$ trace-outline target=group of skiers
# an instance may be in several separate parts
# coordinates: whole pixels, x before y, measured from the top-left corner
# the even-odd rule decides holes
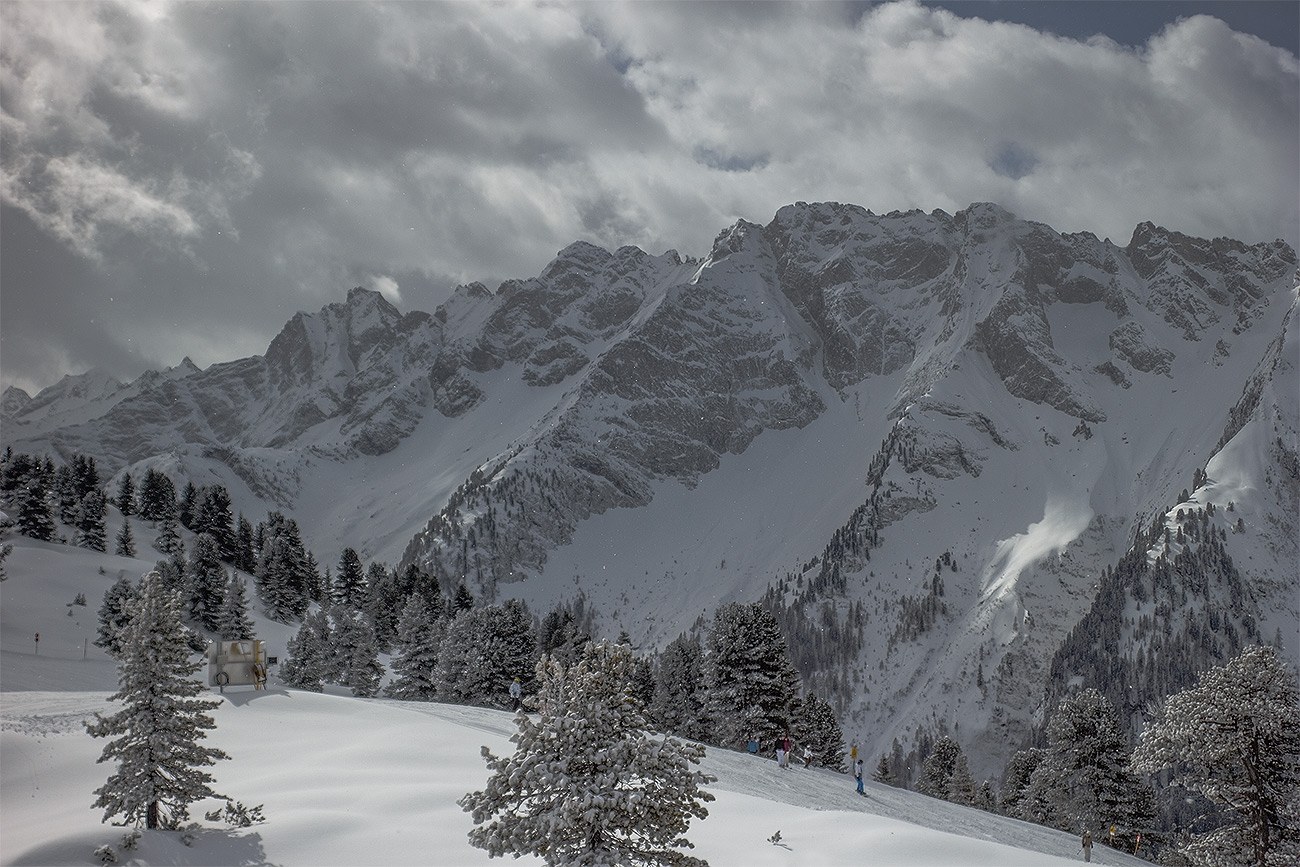
[[[790,758],[794,750],[794,745],[788,733],[783,735],[776,741],[775,750],[778,767],[782,769],[788,769]],[[758,754],[760,750],[760,744],[757,733],[749,737],[747,747],[748,752],[754,755]],[[810,767],[814,757],[810,745],[804,745],[802,751],[803,764],[805,768]]]

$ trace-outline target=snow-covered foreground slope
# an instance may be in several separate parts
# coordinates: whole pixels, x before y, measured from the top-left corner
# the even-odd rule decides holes
[[[468,846],[469,817],[454,802],[486,781],[479,746],[506,753],[514,726],[510,714],[476,708],[358,699],[274,689],[259,693],[230,690],[214,715],[218,725],[209,740],[233,757],[216,768],[217,790],[248,805],[263,804],[268,821],[243,831],[224,830],[207,821],[188,850],[168,834],[153,834],[133,856],[141,864],[454,865],[489,863],[486,853]],[[718,778],[708,820],[696,823],[689,834],[698,855],[714,865],[842,864],[979,865],[1048,865],[1072,861],[1079,847],[1072,836],[873,784],[866,799],[856,796],[849,776],[822,770],[778,770],[774,761],[711,749],[704,768]],[[121,831],[101,824],[90,795],[110,770],[94,763],[102,746],[81,731],[81,721],[105,705],[106,692],[3,692],[2,770],[3,864],[94,864],[93,849],[120,841]],[[1096,861],[1107,864],[1141,863],[1115,852],[1101,852]],[[778,830],[783,847],[767,841]],[[195,815],[220,804],[199,804]]]
[[[102,824],[92,793],[112,771],[96,762],[104,744],[84,733],[83,720],[118,707],[105,701],[116,685],[114,665],[93,644],[96,607],[119,569],[140,572],[148,563],[20,539],[6,566],[9,577],[0,588],[0,863],[7,865],[97,864],[93,851],[106,843],[118,849],[119,863],[209,865],[463,865],[491,863],[484,852],[468,846],[469,816],[456,805],[458,797],[485,784],[487,772],[479,753],[482,744],[501,754],[512,749],[513,718],[507,713],[467,707],[361,699],[272,688],[264,692],[232,688],[213,715],[218,725],[207,741],[232,756],[215,767],[216,790],[249,806],[263,804],[267,822],[237,831],[201,818],[219,802],[197,803],[192,814],[202,826],[187,848],[176,834],[150,833],[132,853],[119,848],[124,829]],[[703,769],[717,777],[709,818],[694,825],[688,836],[712,865],[828,865],[861,863],[923,865],[1052,865],[1076,860],[1078,844],[1072,836],[871,783],[867,799],[854,794],[851,777],[818,769],[779,771],[770,760],[710,748]],[[1093,853],[1102,864],[1144,863],[1107,849]],[[76,593],[86,593],[89,606],[68,606]],[[767,842],[779,830],[781,846]]]

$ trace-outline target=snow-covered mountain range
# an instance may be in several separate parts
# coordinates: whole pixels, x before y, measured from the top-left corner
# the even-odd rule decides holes
[[[534,279],[462,286],[437,311],[401,313],[376,292],[354,288],[345,301],[293,317],[262,355],[198,369],[188,361],[124,385],[96,372],[68,378],[32,397],[10,388],[0,401],[4,444],[19,452],[95,455],[106,474],[161,469],[179,483],[226,484],[237,509],[255,519],[273,507],[294,516],[322,564],[352,545],[365,559],[417,564],[486,598],[524,597],[537,611],[581,594],[609,635],[625,629],[642,649],[661,646],[727,601],[765,598],[781,618],[805,679],[843,712],[846,734],[871,752],[910,751],[918,739],[952,732],[965,746],[977,775],[993,776],[1062,691],[1084,682],[1126,696],[1130,715],[1243,642],[1279,640],[1292,661],[1299,657],[1300,382],[1295,251],[1285,244],[1194,239],[1144,222],[1123,247],[1087,234],[1062,234],[985,203],[957,212],[875,214],[853,205],[795,203],[763,226],[741,221],[720,233],[703,260],[573,243]]]

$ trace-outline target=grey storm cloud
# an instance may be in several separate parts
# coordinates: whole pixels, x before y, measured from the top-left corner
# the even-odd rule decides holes
[[[957,209],[987,199],[1066,231],[1089,230],[1123,243],[1136,223],[1148,219],[1188,233],[1296,242],[1300,77],[1295,55],[1204,14],[1195,2],[1138,46],[1102,37],[1067,38],[1027,26],[984,20],[906,1],[886,4],[670,3],[3,3],[0,17],[0,378],[32,390],[95,365],[123,378],[191,356],[200,366],[261,351],[292,312],[337,300],[353,285],[372,285],[409,309],[433,309],[457,282],[536,275],[557,250],[575,240],[701,254],[709,239],[737,217],[763,221],[792,200],[835,199],[873,208]]]

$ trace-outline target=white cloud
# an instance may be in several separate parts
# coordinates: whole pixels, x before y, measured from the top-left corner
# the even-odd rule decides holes
[[[0,198],[92,263],[116,297],[130,301],[140,328],[167,328],[179,343],[211,333],[214,315],[242,347],[265,346],[287,314],[340,298],[351,285],[390,278],[408,304],[431,310],[448,283],[531,276],[573,239],[702,255],[716,233],[738,217],[764,222],[790,201],[840,200],[882,211],[917,207],[953,211],[986,199],[1065,231],[1090,230],[1123,244],[1138,221],[1149,220],[1191,234],[1300,242],[1300,75],[1296,57],[1201,14],[1175,22],[1138,50],[1099,37],[1082,42],[903,2],[874,5],[856,19],[832,3],[564,4],[55,4],[1,3],[4,165],[0,167]],[[63,341],[84,300],[33,255],[29,290],[42,295],[42,322],[6,317],[3,328]],[[20,371],[12,340],[4,344],[6,370]]]

